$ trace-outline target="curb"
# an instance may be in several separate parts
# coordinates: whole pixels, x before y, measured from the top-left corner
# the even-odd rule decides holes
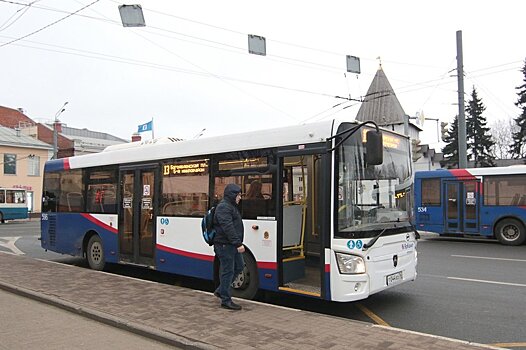
[[[0,289],[8,292],[35,300],[49,305],[54,306],[87,318],[117,328],[160,342],[183,349],[194,350],[214,350],[222,348],[205,343],[198,342],[176,334],[148,326],[142,325],[136,322],[121,319],[110,314],[91,308],[83,306],[41,293],[20,287],[11,285],[0,281]]]

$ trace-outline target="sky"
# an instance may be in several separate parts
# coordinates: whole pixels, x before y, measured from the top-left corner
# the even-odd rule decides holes
[[[526,58],[524,15],[526,11],[526,1],[394,1],[305,0],[229,1],[200,0],[184,1],[139,0],[125,4],[141,4],[147,26],[138,28],[123,27],[118,9],[122,2],[109,0],[0,0],[0,105],[11,108],[23,108],[25,114],[36,121],[51,121],[56,117],[68,126],[104,132],[129,140],[140,124],[153,120],[155,138],[167,136],[188,139],[299,124],[334,118],[353,120],[380,64],[406,113],[412,117],[421,112],[426,118],[421,135],[422,142],[438,148],[439,121],[450,122],[458,114],[456,32],[462,30],[466,104],[474,87],[486,108],[484,115],[490,125],[518,116],[516,87],[523,83],[522,67]],[[248,34],[266,37],[266,57],[248,53]],[[360,57],[361,74],[346,72],[346,55]],[[143,139],[152,138],[151,132],[143,132]],[[66,101],[65,111],[57,116]]]

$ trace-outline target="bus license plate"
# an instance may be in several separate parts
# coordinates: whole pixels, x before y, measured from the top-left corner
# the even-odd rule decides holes
[[[394,284],[401,282],[403,279],[403,272],[401,271],[390,275],[388,275],[386,277],[386,282],[388,286]]]

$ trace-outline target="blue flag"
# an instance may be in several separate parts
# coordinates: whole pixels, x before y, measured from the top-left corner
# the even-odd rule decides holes
[[[147,131],[152,131],[153,129],[153,120],[151,121],[146,123],[138,126],[138,133],[144,132]]]

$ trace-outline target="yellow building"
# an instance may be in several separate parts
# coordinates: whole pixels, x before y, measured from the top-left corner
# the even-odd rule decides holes
[[[30,213],[41,213],[42,176],[45,162],[52,157],[53,147],[32,137],[21,134],[20,130],[4,127],[0,127],[0,187],[21,188],[27,190],[27,202]]]

